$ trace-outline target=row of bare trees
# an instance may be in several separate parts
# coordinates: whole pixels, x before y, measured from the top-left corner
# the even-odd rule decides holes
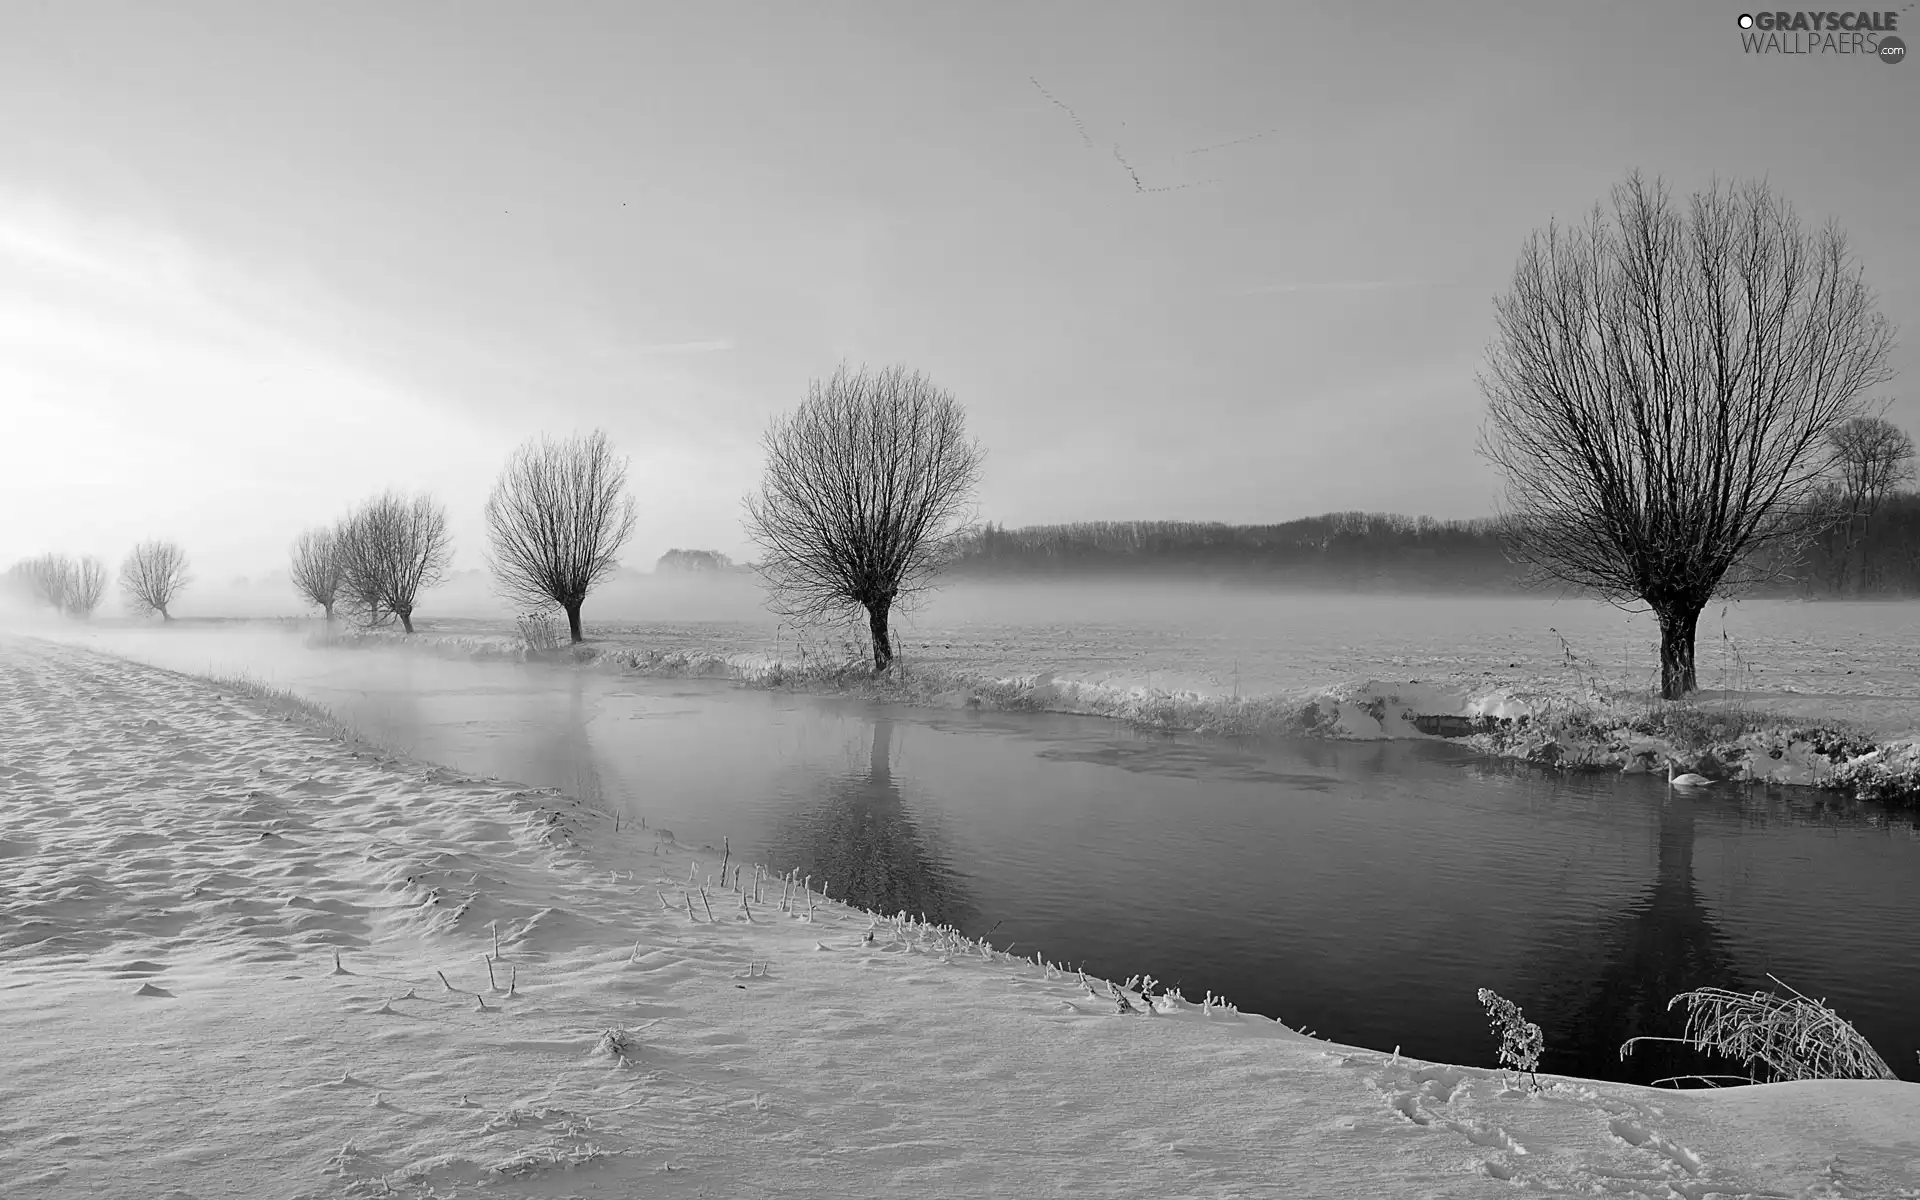
[[[322,610],[329,623],[342,615],[365,627],[382,627],[398,621],[407,633],[413,632],[412,618],[420,591],[438,585],[450,565],[452,548],[445,509],[426,492],[410,496],[390,489],[363,502],[332,525],[306,531],[295,541],[290,560],[290,580],[299,594]]]
[[[81,619],[91,617],[104,597],[109,573],[104,563],[90,556],[74,559],[63,554],[49,553],[14,564],[4,575],[6,589],[24,602]],[[117,579],[128,607],[138,614],[157,614],[171,621],[170,608],[178,593],[191,582],[186,556],[175,542],[157,540],[137,544],[122,561]]]
[[[83,619],[91,616],[103,598],[107,579],[107,569],[100,560],[89,556],[75,559],[62,554],[49,553],[15,563],[6,573],[5,581],[8,591],[31,605],[53,609],[64,614]]]
[[[958,542],[979,469],[980,448],[964,438],[964,415],[952,396],[903,366],[855,371],[844,365],[829,380],[816,382],[806,402],[768,430],[764,487],[747,501],[749,531],[765,552],[758,565],[778,610],[798,620],[816,621],[858,612],[865,616],[877,670],[892,662],[889,617],[894,606],[929,585]],[[538,437],[515,450],[485,502],[488,561],[496,592],[520,605],[565,612],[572,642],[583,641],[582,610],[586,597],[618,567],[617,553],[632,534],[637,512],[627,489],[627,461],[616,456],[604,431],[561,439]],[[298,592],[327,615],[374,627],[397,619],[409,634],[418,591],[440,581],[452,554],[444,508],[424,494],[408,498],[391,491],[367,502],[333,525],[303,532],[291,550],[290,579]]]
[[[505,598],[537,609],[557,607],[566,614],[572,641],[583,641],[582,608],[588,593],[617,568],[617,554],[636,522],[633,499],[626,493],[626,462],[616,457],[603,431],[564,439],[538,438],[516,449],[484,507],[495,588]],[[329,623],[341,616],[366,628],[398,623],[410,634],[419,593],[440,583],[452,561],[452,545],[445,507],[424,492],[409,497],[391,489],[363,503],[332,525],[304,531],[292,546],[289,578],[300,596],[321,609]]]
[[[1804,548],[1838,536],[1842,583],[1879,507],[1910,472],[1912,442],[1883,420],[1869,396],[1888,379],[1893,338],[1843,234],[1831,224],[1811,232],[1765,184],[1715,185],[1679,203],[1662,183],[1633,175],[1613,193],[1613,211],[1535,234],[1524,247],[1509,290],[1494,303],[1498,333],[1480,381],[1488,403],[1481,451],[1505,475],[1507,502],[1498,527],[1509,555],[1547,578],[1651,609],[1660,624],[1663,697],[1694,691],[1696,622],[1709,601],[1802,561]],[[844,364],[766,432],[763,483],[746,501],[746,523],[774,609],[801,622],[865,616],[876,670],[893,662],[888,620],[895,606],[927,587],[963,544],[983,458],[955,398],[906,366],[853,370]],[[635,521],[623,463],[599,433],[558,443],[542,438],[516,451],[485,506],[491,568],[503,596],[564,610],[577,642],[584,598],[609,572]],[[369,624],[396,619],[410,631],[416,593],[439,579],[450,555],[444,510],[427,497],[386,493],[294,547],[295,586],[330,615],[342,606]]]

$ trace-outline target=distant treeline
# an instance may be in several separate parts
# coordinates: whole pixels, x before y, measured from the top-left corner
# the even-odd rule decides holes
[[[1008,528],[990,522],[961,541],[951,572],[959,578],[1125,574],[1255,580],[1299,585],[1388,590],[1518,591],[1526,587],[1527,571],[1509,560],[1495,520],[1447,520],[1382,513],[1342,512],[1268,525],[1157,521],[1095,522]],[[1920,493],[1904,492],[1887,497],[1869,522],[1837,525],[1829,535],[1805,549],[1798,562],[1782,568],[1768,593],[1811,596],[1860,595],[1920,595]]]
[[[738,570],[728,555],[715,551],[672,548],[658,559],[654,568],[656,573],[666,574],[687,573],[723,573]]]
[[[953,570],[958,576],[986,576],[1126,573],[1216,577],[1255,577],[1326,586],[1427,587],[1479,590],[1518,588],[1521,574],[1508,560],[1492,520],[1459,521],[1376,513],[1344,512],[1267,525],[1236,525],[1202,522],[1090,522],[1009,529],[989,523],[962,542]]]
[[[1807,596],[1920,596],[1920,492],[1906,491],[1890,494],[1870,516],[1863,515],[1837,524],[1827,534],[1805,550],[1796,569],[1790,572],[1790,589]]]

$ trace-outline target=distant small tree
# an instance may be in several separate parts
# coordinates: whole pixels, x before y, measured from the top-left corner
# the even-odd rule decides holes
[[[732,570],[734,565],[729,557],[723,553],[715,551],[672,548],[665,553],[655,562],[655,572],[671,574],[688,573],[720,573]]]
[[[164,621],[171,621],[170,605],[191,581],[186,555],[176,543],[157,540],[139,543],[122,562],[119,574],[120,586],[131,608],[138,614],[158,613]]]
[[[304,599],[322,609],[326,621],[330,624],[335,620],[335,606],[339,598],[343,580],[343,572],[334,528],[319,527],[302,532],[294,544],[290,557],[289,578],[298,594]]]
[[[30,563],[26,560],[19,560],[10,565],[0,580],[0,587],[8,595],[21,602],[32,603],[36,601],[35,587],[31,577]]]
[[[355,624],[368,629],[391,625],[395,619],[382,600],[382,575],[374,569],[352,570],[349,565],[356,513],[341,518],[331,527],[332,545],[340,573],[340,578],[336,598],[336,613],[344,615]]]
[[[617,552],[633,532],[636,517],[634,500],[626,491],[626,461],[615,457],[605,433],[597,430],[588,435],[556,441],[543,437],[518,447],[497,482],[484,508],[491,552],[489,563],[498,589],[511,600],[537,608],[557,604],[566,614],[572,643],[582,642],[581,609],[588,592],[618,568]]]
[[[1910,434],[1880,417],[1856,417],[1837,426],[1827,436],[1833,453],[1837,504],[1841,514],[1838,529],[1841,536],[1834,563],[1834,589],[1845,591],[1852,562],[1859,550],[1858,588],[1863,591],[1873,583],[1869,536],[1873,519],[1889,495],[1914,478],[1915,443]]]
[[[80,597],[82,586],[82,565],[62,554],[44,554],[16,563],[8,572],[9,583],[14,591],[29,603],[76,615],[75,606]]]
[[[451,545],[445,509],[424,492],[410,498],[390,490],[364,503],[336,528],[334,544],[341,566],[342,592],[363,624],[378,625],[397,617],[407,634],[414,632],[411,620],[419,590],[438,585],[451,561]]]
[[[68,614],[84,620],[91,617],[104,596],[108,575],[106,565],[98,558],[86,556],[73,565],[65,606]]]
[[[73,561],[63,554],[46,554],[33,559],[30,567],[36,599],[42,604],[61,612],[67,612],[77,585],[77,572]]]
[[[1507,477],[1506,535],[1512,554],[1557,580],[1594,590],[1609,601],[1646,603],[1660,624],[1661,695],[1675,700],[1696,688],[1695,641],[1698,617],[1712,596],[1747,582],[1772,551],[1807,543],[1826,517],[1818,496],[1828,465],[1825,440],[1865,409],[1864,393],[1890,378],[1891,325],[1879,313],[1843,234],[1831,225],[1811,236],[1765,185],[1714,186],[1679,209],[1662,186],[1635,175],[1615,190],[1611,221],[1597,207],[1584,225],[1536,233],[1523,250],[1509,293],[1495,302],[1499,334],[1480,384],[1489,402],[1482,451]]]
[[[761,490],[746,500],[746,530],[763,552],[758,565],[776,610],[801,623],[863,611],[867,616],[876,673],[893,662],[888,615],[899,602],[930,585],[963,531],[984,454],[965,434],[964,412],[952,396],[903,366],[853,372],[843,363],[829,380],[813,382],[808,398],[794,412],[775,421],[765,436],[766,464]]]

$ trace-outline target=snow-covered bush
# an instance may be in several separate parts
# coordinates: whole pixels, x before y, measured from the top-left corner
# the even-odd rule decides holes
[[[1525,1020],[1519,1008],[1489,989],[1481,988],[1478,992],[1479,1001],[1487,1008],[1493,1030],[1502,1037],[1498,1057],[1501,1064],[1533,1077],[1529,1088],[1536,1091],[1541,1088],[1537,1078],[1537,1066],[1544,1047],[1543,1033],[1538,1025]]]

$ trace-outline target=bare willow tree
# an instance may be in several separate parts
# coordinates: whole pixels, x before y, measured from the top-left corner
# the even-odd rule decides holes
[[[174,620],[169,610],[178,595],[191,581],[187,558],[178,544],[170,541],[153,540],[137,544],[122,562],[119,572],[120,587],[130,607],[138,614],[158,613],[165,621]]]
[[[330,625],[336,618],[335,607],[340,598],[343,579],[343,568],[337,544],[335,528],[319,527],[302,532],[291,549],[289,577],[297,593],[304,599],[322,609],[326,620]]]
[[[1840,515],[1837,527],[1839,542],[1833,557],[1835,591],[1845,592],[1856,550],[1860,551],[1858,586],[1863,591],[1872,584],[1873,565],[1866,545],[1873,518],[1891,493],[1914,478],[1915,441],[1906,431],[1879,417],[1856,417],[1837,426],[1828,434],[1835,476],[1835,503]]]
[[[636,518],[634,500],[626,492],[627,461],[615,457],[605,433],[597,430],[588,435],[556,441],[543,437],[519,446],[499,478],[485,506],[491,553],[488,561],[498,588],[504,596],[537,609],[556,604],[566,612],[572,642],[582,642],[581,607],[588,592],[617,568],[617,552],[632,533]]]
[[[336,598],[336,611],[355,624],[365,628],[376,628],[393,624],[394,617],[384,606],[381,588],[381,573],[372,569],[349,570],[349,556],[357,511],[337,520],[330,530],[333,551],[340,574]]]
[[[853,372],[843,363],[829,380],[813,382],[808,398],[792,413],[775,421],[765,436],[766,464],[761,489],[746,500],[748,533],[763,552],[758,565],[776,610],[802,623],[865,612],[876,672],[893,662],[888,618],[892,607],[929,586],[963,531],[984,456],[977,443],[965,437],[963,410],[950,394],[903,366]]]
[[[106,565],[96,557],[86,556],[71,564],[67,577],[67,588],[63,608],[69,615],[83,619],[91,618],[104,596],[108,577]]]
[[[412,618],[419,590],[439,584],[451,562],[451,545],[445,509],[424,492],[410,498],[391,490],[366,502],[341,522],[332,538],[341,569],[341,590],[351,610],[364,624],[375,625],[397,618],[407,633],[413,633]]]
[[[1750,582],[1762,552],[1803,543],[1825,518],[1817,496],[1829,462],[1825,439],[1866,409],[1865,392],[1892,377],[1887,365],[1894,332],[1875,304],[1843,234],[1832,224],[1808,234],[1789,207],[1762,183],[1711,187],[1677,206],[1664,185],[1635,174],[1614,190],[1610,220],[1596,207],[1584,225],[1550,227],[1525,244],[1508,293],[1495,302],[1499,334],[1480,382],[1489,404],[1481,451],[1505,474],[1507,507],[1503,520],[1511,554],[1553,579],[1593,590],[1614,603],[1643,602],[1660,622],[1661,696],[1674,700],[1697,687],[1694,650],[1698,616],[1712,597]]]
[[[92,615],[104,591],[106,572],[103,564],[91,557],[75,560],[63,554],[49,553],[16,563],[8,574],[15,591],[31,603],[81,618]]]
[[[28,561],[27,574],[33,599],[40,604],[62,612],[68,611],[77,583],[77,569],[73,561],[63,554],[45,554]]]

